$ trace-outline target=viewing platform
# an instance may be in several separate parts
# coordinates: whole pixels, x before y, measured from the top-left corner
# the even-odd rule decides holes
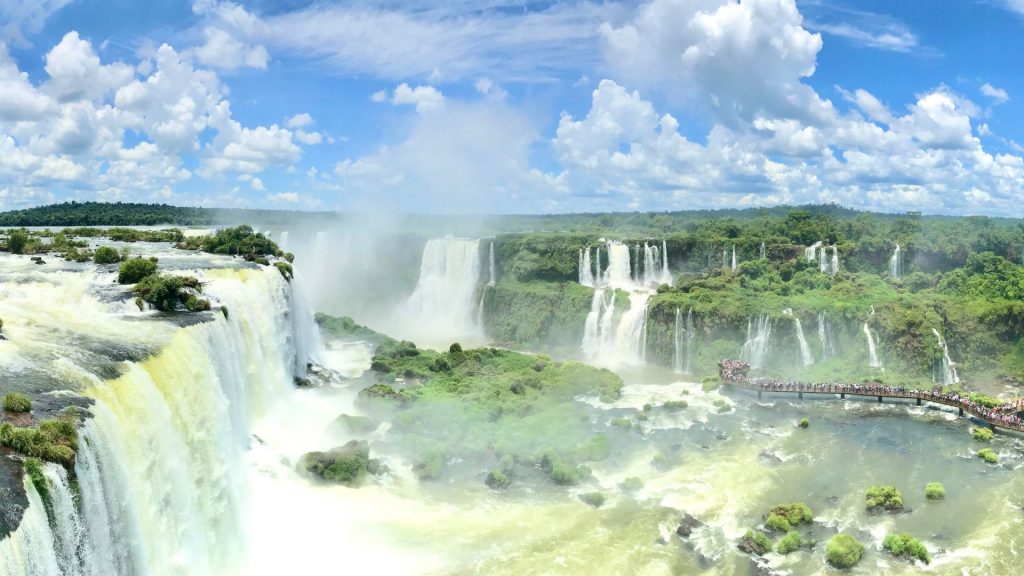
[[[804,394],[837,395],[841,398],[848,396],[875,397],[880,403],[886,398],[916,400],[917,405],[927,402],[957,408],[960,416],[970,414],[994,428],[1002,428],[1024,433],[1024,422],[1020,415],[1024,408],[1024,399],[1019,399],[989,408],[955,392],[944,392],[940,390],[925,390],[871,383],[854,384],[840,383],[817,384],[748,377],[750,366],[745,361],[723,360],[718,363],[722,383],[758,392],[759,399],[764,392],[785,393],[797,393],[801,399]]]

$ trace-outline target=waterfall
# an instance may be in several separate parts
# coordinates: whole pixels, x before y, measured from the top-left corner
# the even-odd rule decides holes
[[[640,247],[638,243],[633,246],[633,253],[631,262],[632,266],[632,278],[635,283],[640,283],[643,276],[647,272],[640,269]],[[645,243],[645,258],[648,251]]]
[[[863,330],[866,336],[869,356],[869,367],[873,369],[883,369],[882,364],[877,354],[876,344],[872,333],[867,322],[863,323]]]
[[[675,314],[673,338],[674,349],[673,352],[673,371],[680,374],[684,373],[684,363],[683,356],[684,338],[686,337],[680,308],[676,306]]]
[[[489,245],[488,267],[489,275],[489,279],[487,285],[488,286],[492,287],[496,285],[496,270],[495,263],[494,244],[492,240]]]
[[[594,281],[595,286],[603,283],[604,279],[604,275],[602,271],[601,258],[601,248],[599,245],[596,249],[596,269]]]
[[[834,244],[832,248],[831,266],[829,271],[829,275],[834,277],[838,273],[839,269],[839,260],[837,248]]]
[[[630,309],[621,313],[616,323],[615,290],[596,289],[594,294],[591,309],[586,318],[581,349],[586,357],[610,364],[642,364],[646,358],[646,331],[647,307],[651,292],[641,291],[629,293]]]
[[[934,328],[931,330],[938,340],[938,343],[943,352],[942,366],[943,378],[943,385],[949,385],[959,383],[960,381],[956,368],[956,363],[951,360],[947,344],[942,335]]]
[[[586,286],[593,287],[595,283],[594,275],[592,271],[590,252],[590,246],[585,249],[580,249],[579,262],[579,284]],[[600,261],[598,255],[598,264]]]
[[[822,360],[827,359],[836,355],[831,327],[828,321],[827,316],[824,311],[819,311],[817,316],[818,328],[818,335],[822,351]]]
[[[752,320],[748,319],[747,337],[741,351],[741,359],[749,363],[751,369],[759,369],[763,367],[766,360],[770,342],[772,326],[772,320],[766,315],[762,315],[757,318],[756,334],[753,330]]]
[[[631,277],[630,254],[629,248],[626,245],[619,242],[611,241],[607,243],[608,259],[608,266],[605,273],[601,279],[601,283],[607,285],[618,288],[628,288],[632,286]]]
[[[646,361],[646,323],[650,294],[646,292],[634,292],[629,295],[630,303],[630,309],[622,314],[616,333],[615,346],[616,359],[620,362],[631,364],[640,364]]]
[[[799,317],[794,317],[794,321],[797,338],[798,339],[802,362],[804,367],[808,367],[814,364],[814,359],[810,348],[803,332],[801,322]]]
[[[668,262],[667,242],[663,239],[662,246],[662,266],[660,283],[672,285],[673,281],[672,276],[669,269]]]
[[[29,505],[19,529],[0,544],[0,576],[129,576],[155,574],[186,574],[196,576],[237,573],[245,563],[247,481],[243,457],[250,441],[250,422],[290,402],[297,354],[292,307],[293,289],[274,268],[201,271],[205,293],[231,310],[229,316],[213,313],[208,322],[176,329],[158,354],[138,363],[125,363],[123,375],[108,381],[97,380],[81,393],[95,401],[80,432],[75,469],[80,496],[76,497],[64,469],[48,464],[43,468],[53,507],[50,519],[33,484],[25,479]]]
[[[818,260],[817,253],[817,249],[822,246],[822,242],[819,241],[805,248],[805,259],[812,262]]]
[[[723,247],[722,252],[722,268],[725,269],[729,267],[728,250],[728,249]]]
[[[657,284],[660,272],[658,248],[655,246],[650,246],[645,241],[643,249],[644,255],[644,261],[642,283],[644,285],[651,283]]]
[[[439,343],[449,342],[462,338],[483,336],[474,314],[478,308],[477,290],[481,279],[480,240],[449,238],[432,239],[427,242],[422,256],[419,277],[414,290],[406,302],[397,308],[393,321],[395,334],[421,341]]]
[[[903,269],[902,257],[900,245],[896,244],[895,248],[889,261],[889,267],[890,277],[894,279],[898,279],[902,277]]]
[[[731,270],[734,271],[737,269],[737,265],[736,250],[735,245],[732,246],[731,265]]]
[[[289,231],[286,230],[281,232],[279,240],[277,243],[282,250],[288,250],[289,242],[288,244],[289,238]]]
[[[766,250],[765,243],[762,241],[760,244],[759,253],[759,257],[763,260],[766,256]]]

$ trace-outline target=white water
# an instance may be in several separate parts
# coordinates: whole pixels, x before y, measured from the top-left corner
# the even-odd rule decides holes
[[[593,273],[590,252],[590,248],[589,248],[579,250],[579,284],[585,286],[593,287],[595,284],[594,274]]]
[[[823,359],[831,358],[836,355],[831,327],[828,321],[827,316],[824,311],[820,311],[817,316],[818,332],[819,341],[821,346]]]
[[[809,345],[804,335],[799,317],[794,317],[794,322],[797,338],[798,339],[802,363],[805,368],[814,364],[814,359]]]
[[[938,340],[939,345],[943,351],[943,385],[949,385],[959,383],[960,381],[956,368],[956,363],[951,360],[947,344],[942,335],[934,328],[931,330]]]
[[[675,316],[675,321],[673,339],[674,346],[673,361],[673,371],[680,374],[692,374],[691,365],[692,341],[695,336],[692,317],[692,308],[688,309],[684,326],[681,311],[677,306]]]
[[[741,359],[749,363],[751,369],[759,369],[763,367],[766,360],[769,349],[772,327],[772,320],[766,315],[762,315],[757,318],[756,333],[754,329],[752,320],[748,319],[747,337],[741,351]]]
[[[492,287],[496,285],[496,270],[495,261],[494,244],[492,240],[489,245],[489,255],[488,259],[489,279],[487,285]]]
[[[883,366],[877,354],[876,344],[872,333],[867,322],[863,323],[863,330],[866,337],[869,356],[869,367],[873,369],[883,369]]]
[[[822,246],[822,241],[818,241],[813,244],[805,248],[805,259],[812,262],[818,260],[817,252],[818,248]]]
[[[612,241],[607,243],[608,265],[600,278],[600,283],[611,287],[627,289],[634,287],[631,279],[630,256],[629,250],[627,246],[619,242]]]
[[[605,365],[633,365],[642,364],[646,358],[646,329],[647,307],[651,292],[639,291],[629,293],[630,308],[616,316],[615,299],[615,291],[598,288],[594,293],[591,309],[586,318],[581,348],[586,357]]]
[[[441,345],[445,347],[456,340],[468,338],[482,338],[483,333],[477,321],[478,301],[477,292],[481,276],[480,240],[449,237],[429,240],[424,248],[418,281],[407,301],[397,307],[392,320],[391,334],[429,345]]]
[[[668,264],[668,259],[667,242],[663,239],[662,246],[662,266],[660,283],[672,285],[673,281],[671,273]]]
[[[737,269],[737,263],[736,250],[735,245],[732,246],[731,263],[731,270],[734,271]]]
[[[759,256],[763,260],[766,256],[766,249],[765,244],[766,243],[762,242],[760,243]]]
[[[902,277],[903,273],[903,265],[900,245],[896,244],[895,248],[889,262],[889,267],[890,277],[894,279],[898,279]]]

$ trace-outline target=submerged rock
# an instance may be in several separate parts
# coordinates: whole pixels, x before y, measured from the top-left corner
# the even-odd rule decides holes
[[[705,524],[688,513],[684,513],[676,530],[676,534],[683,538],[689,538],[692,534],[693,530],[705,526]]]
[[[353,487],[359,486],[363,481],[368,473],[380,472],[382,470],[378,462],[369,458],[369,447],[365,441],[353,440],[344,445],[325,452],[308,452],[301,457],[297,466],[300,473],[327,481]]]

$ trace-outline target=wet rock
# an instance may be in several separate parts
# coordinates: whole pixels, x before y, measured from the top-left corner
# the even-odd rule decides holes
[[[771,452],[767,451],[763,451],[758,455],[761,459],[770,464],[775,465],[783,463],[783,460],[777,455]]]
[[[683,538],[689,538],[692,534],[693,530],[705,526],[705,524],[688,513],[684,513],[676,530],[676,534]]]
[[[370,460],[368,444],[364,441],[353,440],[342,446],[334,448],[326,452],[310,452],[303,455],[300,459],[297,467],[300,473],[326,481],[352,487],[356,487],[361,484],[368,473],[379,472],[379,463]]]
[[[28,505],[23,483],[23,467],[20,459],[15,458],[10,450],[0,447],[0,540],[4,539],[8,534],[16,529],[20,523],[25,509]]]

